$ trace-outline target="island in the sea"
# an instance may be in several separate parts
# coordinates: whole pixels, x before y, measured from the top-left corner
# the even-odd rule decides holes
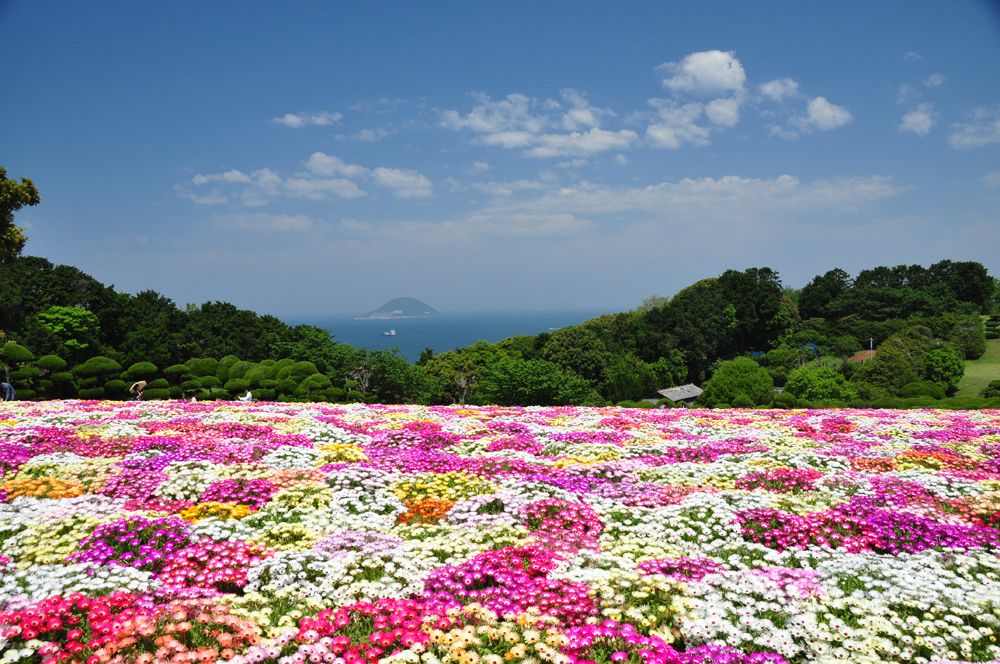
[[[405,297],[391,300],[379,308],[365,315],[360,319],[388,319],[429,317],[442,315],[437,311],[423,302],[414,298]]]

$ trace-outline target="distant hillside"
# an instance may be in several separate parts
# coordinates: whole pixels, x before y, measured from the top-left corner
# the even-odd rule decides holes
[[[397,298],[388,302],[381,307],[363,316],[364,319],[384,319],[407,318],[439,316],[441,314],[428,305],[417,299],[405,297],[406,298]]]

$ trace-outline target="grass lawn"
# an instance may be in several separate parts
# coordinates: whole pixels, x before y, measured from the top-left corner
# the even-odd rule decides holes
[[[986,350],[982,357],[977,360],[967,361],[965,367],[965,374],[956,393],[956,397],[977,397],[980,391],[988,385],[991,381],[1000,379],[1000,339],[986,340]]]

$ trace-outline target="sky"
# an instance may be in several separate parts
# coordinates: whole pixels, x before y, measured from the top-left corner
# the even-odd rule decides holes
[[[693,282],[733,269],[771,266],[787,286],[801,287],[826,270],[957,260],[978,261],[1000,276],[1000,10],[995,2],[620,2],[93,2],[0,0],[0,163],[12,178],[31,177],[43,202],[15,216],[31,238],[24,253],[75,266],[122,292],[156,291],[182,305],[217,300],[276,316],[361,315],[396,297],[417,297],[440,311],[629,310],[652,294],[669,296]]]

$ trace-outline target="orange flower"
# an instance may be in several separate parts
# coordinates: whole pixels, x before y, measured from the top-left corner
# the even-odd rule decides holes
[[[431,497],[411,500],[403,503],[408,507],[408,511],[399,517],[399,522],[405,524],[418,523],[435,524],[449,512],[455,503],[449,500]]]

